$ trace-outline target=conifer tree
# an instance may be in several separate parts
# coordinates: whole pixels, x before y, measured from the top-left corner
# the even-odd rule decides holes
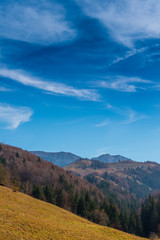
[[[62,190],[63,189],[57,189],[56,192],[56,205],[60,207],[64,207],[64,196]]]
[[[46,198],[48,202],[53,204],[54,202],[54,196],[52,188],[50,186],[46,185],[46,187],[44,189],[44,193]]]
[[[43,192],[40,186],[38,185],[33,185],[33,187],[32,196],[33,196],[38,199],[42,200],[43,198]]]
[[[83,197],[81,197],[78,202],[77,210],[77,214],[82,216],[83,218],[86,214],[86,209],[85,202]]]

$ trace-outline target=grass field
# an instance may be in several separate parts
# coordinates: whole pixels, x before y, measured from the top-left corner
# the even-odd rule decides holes
[[[11,189],[0,186],[0,240],[63,240],[111,240],[115,239],[124,240],[139,240],[144,239],[132,235],[126,234],[120,231],[115,230],[111,228],[99,226],[90,222],[67,211],[42,201],[33,198],[27,195],[17,192],[13,192]]]

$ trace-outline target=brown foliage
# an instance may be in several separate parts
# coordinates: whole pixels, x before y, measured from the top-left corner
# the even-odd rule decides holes
[[[30,153],[19,148],[14,147],[7,145],[1,144],[1,148],[0,155],[4,157],[6,161],[6,166],[0,163],[0,184],[9,187],[18,186],[20,191],[22,191],[28,194],[32,194],[32,188],[33,184],[38,185],[43,188],[47,185],[51,186],[54,192],[56,192],[56,189],[62,189],[63,195],[65,199],[65,208],[68,209],[70,208],[70,201],[69,195],[71,191],[73,195],[77,192],[80,193],[84,190],[86,191],[90,191],[92,196],[95,197],[95,192],[98,200],[100,195],[103,199],[103,194],[94,186],[86,181],[75,176],[61,168],[36,156]]]

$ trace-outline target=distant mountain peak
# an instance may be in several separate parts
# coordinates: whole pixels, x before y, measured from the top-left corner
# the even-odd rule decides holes
[[[31,151],[31,153],[37,155],[41,158],[47,161],[52,162],[52,163],[57,165],[61,167],[63,167],[70,164],[74,162],[80,158],[80,156],[78,156],[72,153],[68,152],[61,151],[59,152],[53,152],[37,151]]]
[[[131,159],[124,157],[120,155],[113,155],[107,154],[103,154],[97,157],[92,158],[91,160],[96,160],[107,163],[113,163],[121,161],[132,161]]]

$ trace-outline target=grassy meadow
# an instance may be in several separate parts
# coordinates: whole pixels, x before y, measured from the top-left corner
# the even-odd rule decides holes
[[[140,240],[144,238],[142,238],[127,234],[117,230],[111,228],[100,226],[96,224],[90,222],[67,211],[42,201],[33,198],[29,196],[19,192],[13,192],[12,189],[7,188],[0,186],[0,240],[63,240],[61,239],[68,240],[111,240],[115,239],[124,240]]]

